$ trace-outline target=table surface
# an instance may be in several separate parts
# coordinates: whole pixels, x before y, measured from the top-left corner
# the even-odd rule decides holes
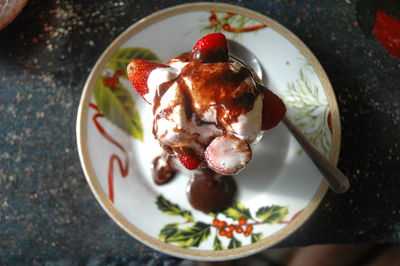
[[[128,235],[113,222],[100,207],[86,183],[78,157],[75,132],[76,114],[84,83],[95,62],[110,42],[129,26],[143,17],[161,9],[182,3],[184,1],[117,1],[105,0],[93,2],[89,1],[55,0],[47,1],[31,0],[12,24],[0,32],[0,240],[0,264],[24,264],[28,262],[55,264],[95,264],[123,263],[176,264],[178,260],[148,248]],[[293,235],[278,245],[283,247],[308,245],[318,243],[352,243],[369,241],[400,244],[400,199],[398,191],[400,183],[400,59],[390,54],[368,30],[369,24],[357,20],[357,13],[368,8],[351,1],[288,1],[229,1],[229,2],[256,10],[278,21],[296,34],[315,54],[327,72],[337,97],[341,114],[342,140],[339,168],[350,178],[352,187],[348,193],[340,195],[329,192],[313,216]],[[367,28],[364,33],[360,26]]]

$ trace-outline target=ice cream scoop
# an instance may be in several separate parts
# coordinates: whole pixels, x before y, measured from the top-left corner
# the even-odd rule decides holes
[[[207,147],[216,137],[230,135],[248,144],[253,144],[260,139],[263,117],[264,92],[254,81],[252,76],[248,69],[235,62],[228,62],[229,56],[227,42],[223,34],[218,33],[205,36],[196,43],[192,52],[181,55],[171,60],[165,65],[153,63],[146,64],[141,60],[134,60],[128,67],[128,75],[133,85],[148,103],[153,105],[154,122],[153,127],[153,134],[167,153],[177,155],[185,167],[191,170],[197,168],[204,160],[209,166],[213,164],[208,158],[217,158],[212,156],[205,157],[204,153]],[[234,174],[245,166],[249,161],[232,166],[234,172],[220,168],[216,171],[222,174],[227,173]],[[183,161],[192,161],[187,164]],[[238,151],[237,156],[241,156]]]

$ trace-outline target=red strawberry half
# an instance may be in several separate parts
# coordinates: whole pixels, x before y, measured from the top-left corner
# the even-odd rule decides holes
[[[185,154],[178,154],[178,157],[183,166],[189,170],[193,170],[197,168],[200,164],[201,162],[196,158],[192,156]]]
[[[149,89],[147,85],[147,81],[150,73],[151,73],[151,71],[157,68],[168,68],[169,66],[162,64],[147,61],[139,59],[134,59],[136,60],[131,61],[127,67],[127,74],[129,79],[131,83],[138,93],[142,96],[148,93]]]
[[[262,115],[262,130],[266,130],[271,129],[278,125],[281,120],[283,119],[286,113],[286,107],[281,98],[268,89],[264,87],[264,95]]]
[[[192,57],[194,60],[198,60],[204,63],[222,62],[226,62],[229,60],[228,45],[226,38],[223,33],[212,33],[205,36],[199,40],[195,45],[192,52]]]

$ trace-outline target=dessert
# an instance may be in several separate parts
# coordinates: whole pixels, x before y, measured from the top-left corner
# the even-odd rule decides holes
[[[249,69],[236,62],[230,61],[227,41],[222,33],[214,33],[205,36],[198,41],[191,52],[184,53],[163,64],[134,59],[127,67],[128,76],[134,88],[152,108],[153,116],[153,134],[165,152],[154,160],[154,180],[156,184],[163,184],[172,179],[177,171],[188,170],[191,177],[188,186],[188,198],[194,208],[204,211],[217,211],[226,208],[234,198],[236,187],[233,177],[251,161],[253,147],[262,138],[263,131],[275,127],[284,117],[286,109],[281,99],[266,88],[256,83]]]

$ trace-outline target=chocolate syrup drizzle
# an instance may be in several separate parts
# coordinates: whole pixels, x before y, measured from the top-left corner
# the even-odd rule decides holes
[[[173,160],[172,156],[171,156],[164,154],[155,158],[153,162],[154,167],[153,174],[153,179],[155,184],[160,185],[165,184],[172,180],[176,174],[177,171],[173,165],[172,158]]]

